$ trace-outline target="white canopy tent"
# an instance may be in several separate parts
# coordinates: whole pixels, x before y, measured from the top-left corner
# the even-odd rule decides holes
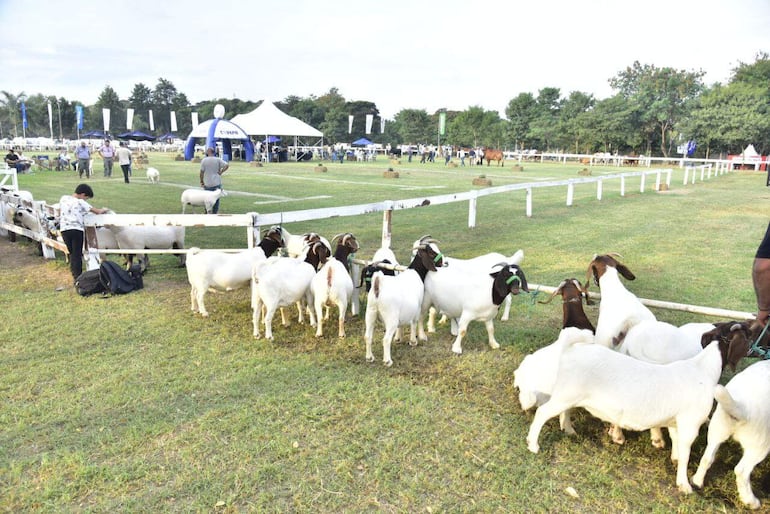
[[[271,101],[264,100],[261,105],[251,112],[234,116],[231,121],[243,129],[247,134],[268,140],[269,136],[294,136],[294,146],[299,147],[299,137],[309,137],[320,138],[320,146],[323,146],[323,133],[299,119],[291,116],[278,109]],[[308,146],[318,146],[318,144]]]

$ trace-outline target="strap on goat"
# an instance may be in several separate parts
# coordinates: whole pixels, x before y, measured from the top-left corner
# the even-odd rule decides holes
[[[763,329],[760,334],[757,338],[753,343],[749,350],[747,355],[754,353],[760,356],[764,359],[770,359],[770,351],[761,347],[759,343],[764,336],[770,325],[770,323],[766,323]]]

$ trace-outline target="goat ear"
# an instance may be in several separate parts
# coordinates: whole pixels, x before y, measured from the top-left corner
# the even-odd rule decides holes
[[[632,280],[631,281],[635,280],[635,275],[624,265],[618,262],[616,268],[619,273],[628,280]]]
[[[737,363],[748,354],[751,347],[751,342],[749,337],[748,339],[746,332],[742,330],[738,330],[731,336],[727,352],[727,362],[723,362],[723,368],[729,366],[731,370],[735,371]]]

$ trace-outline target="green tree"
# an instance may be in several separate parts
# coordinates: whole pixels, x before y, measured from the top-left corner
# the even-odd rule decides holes
[[[678,70],[668,67],[660,68],[650,65],[642,65],[637,61],[610,80],[610,85],[629,101],[635,104],[640,114],[641,129],[644,133],[650,147],[656,138],[661,152],[665,157],[670,154],[672,142],[669,137],[677,122],[687,114],[690,103],[695,100],[703,89],[702,78],[705,72]]]
[[[561,147],[566,148],[571,148],[576,153],[587,152],[590,145],[588,138],[589,131],[582,121],[582,115],[588,111],[594,106],[595,102],[593,95],[577,91],[573,91],[562,103],[559,112],[559,116],[558,139]]]
[[[398,134],[399,141],[403,143],[412,145],[431,142],[435,136],[435,130],[431,118],[424,109],[404,109],[397,113],[394,117],[393,125],[392,129]]]
[[[345,99],[339,92],[337,88],[331,88],[327,93],[318,98],[318,103],[324,114],[324,120],[318,128],[324,133],[324,138],[330,143],[334,143],[348,141],[348,120],[347,103]]]
[[[455,115],[452,120],[447,122],[447,132],[448,140],[459,146],[474,147],[482,146],[496,148],[500,148],[504,145],[503,136],[503,123],[497,112],[484,110],[481,106],[471,106],[466,110]]]
[[[508,122],[506,126],[509,139],[513,142],[515,147],[519,149],[524,149],[527,144],[531,123],[537,116],[537,102],[534,96],[530,93],[522,93],[508,102],[505,112]]]
[[[108,128],[109,133],[113,136],[123,131],[126,125],[125,120],[126,114],[124,104],[120,100],[118,95],[112,87],[107,85],[100,94],[95,104],[89,108],[91,116],[89,120],[93,126],[85,125],[86,130],[103,129],[103,109],[110,109],[110,116]]]
[[[0,124],[8,129],[8,137],[18,137],[21,132],[19,131],[22,122],[21,113],[21,103],[26,100],[26,94],[22,92],[16,95],[4,90],[0,94],[3,98],[0,98]],[[12,132],[9,130],[12,126]]]
[[[152,108],[152,91],[144,83],[136,83],[128,100],[128,107],[134,108],[134,117],[132,123],[133,129],[138,130],[149,131],[149,112]]]

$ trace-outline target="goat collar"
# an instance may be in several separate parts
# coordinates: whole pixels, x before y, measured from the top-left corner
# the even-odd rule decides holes
[[[578,297],[574,297],[566,300],[563,300],[563,303],[582,303],[582,298]]]

